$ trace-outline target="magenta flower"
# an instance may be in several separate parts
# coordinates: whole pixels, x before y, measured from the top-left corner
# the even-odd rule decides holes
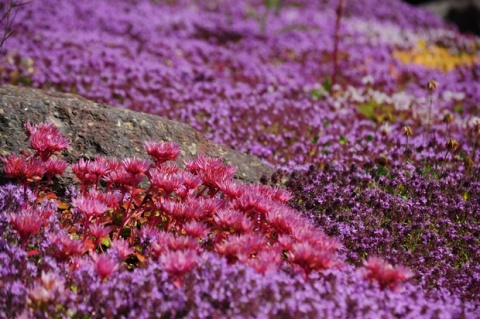
[[[93,261],[95,265],[95,269],[100,278],[103,280],[110,277],[117,269],[118,265],[112,258],[105,254],[99,254],[93,253],[91,256]]]
[[[411,278],[414,274],[409,269],[402,266],[393,267],[392,265],[379,258],[375,257],[371,257],[364,261],[364,267],[361,271],[365,278],[372,281],[376,281],[380,285],[381,289],[389,288],[392,290],[397,290],[400,284],[405,281]]]
[[[157,167],[166,162],[175,160],[180,154],[180,147],[176,143],[168,142],[157,143],[157,142],[150,141],[145,143],[145,149],[147,153],[152,157],[155,162]]]
[[[112,240],[111,245],[111,249],[113,249],[116,253],[116,254],[122,261],[128,258],[128,256],[135,252],[134,248],[130,247],[129,243],[124,239],[122,238],[118,238],[120,239],[116,239]]]
[[[168,251],[164,254],[160,256],[160,262],[164,267],[167,272],[176,277],[178,277],[182,275],[196,266],[197,262],[197,253],[192,250],[179,250],[175,251]]]
[[[121,164],[125,171],[135,176],[142,176],[147,172],[150,167],[150,163],[148,160],[140,159],[134,157],[132,158],[126,158],[121,161]]]
[[[217,183],[217,185],[225,197],[229,199],[235,199],[239,197],[246,191],[246,187],[242,184],[229,180],[225,180]]]
[[[83,254],[86,250],[85,244],[79,240],[73,239],[66,233],[62,233],[60,234],[54,234],[50,235],[50,240],[54,247],[54,257],[59,261],[65,261],[69,260],[73,257],[77,257]]]
[[[48,160],[44,162],[45,170],[45,174],[50,178],[51,178],[56,175],[62,175],[66,169],[68,165],[69,164],[65,161],[60,159],[55,159],[49,158]]]
[[[28,297],[31,302],[36,303],[44,303],[51,302],[62,294],[64,293],[64,280],[59,276],[54,273],[50,272],[46,272],[42,271],[41,275],[38,281],[34,285],[33,287],[28,290]]]
[[[18,233],[20,237],[22,248],[26,248],[26,243],[28,239],[31,235],[34,235],[39,233],[44,223],[39,217],[32,214],[30,210],[26,210],[28,211],[17,213],[13,213],[9,215],[9,219],[12,226]]]
[[[87,197],[90,198],[96,199],[101,202],[108,206],[110,208],[114,208],[118,207],[122,196],[120,192],[116,191],[111,191],[105,192],[94,189],[90,189],[88,192]]]
[[[37,125],[31,125],[30,122],[26,122],[25,127],[28,136],[31,144],[31,148],[35,150],[37,155],[44,161],[45,161],[52,155],[56,152],[64,150],[69,147],[69,143],[67,138],[62,135],[54,125],[49,123],[45,123]]]
[[[288,260],[294,265],[299,267],[304,275],[308,275],[311,271],[315,270],[321,272],[325,270],[330,269],[334,267],[340,267],[341,263],[339,259],[335,254],[330,251],[326,250],[322,250],[309,243],[303,242],[298,243],[294,243],[290,252]]]
[[[132,174],[123,169],[124,168],[113,171],[112,171],[103,178],[108,185],[115,185],[113,184],[120,186],[123,190],[124,188],[128,189],[128,187],[135,187],[142,181],[143,177],[142,175],[138,174]]]
[[[271,271],[277,270],[280,266],[282,262],[282,252],[280,248],[276,247],[275,249],[265,250],[260,251],[255,257],[247,260],[247,265],[253,268],[258,272],[262,274]]]
[[[199,176],[202,180],[204,185],[210,188],[218,188],[219,183],[223,181],[227,181],[232,179],[234,175],[235,171],[234,167],[229,165],[224,165],[221,159],[217,159],[205,157],[204,155],[200,155],[196,160],[186,162],[186,169],[192,173]]]
[[[290,234],[296,229],[302,226],[302,221],[296,213],[285,208],[280,207],[272,210],[267,213],[266,220],[268,224],[276,234]]]
[[[182,182],[183,186],[188,190],[194,190],[198,188],[201,185],[202,181],[199,177],[187,171],[181,171],[176,174],[176,175]]]
[[[191,220],[196,218],[200,218],[202,215],[202,210],[197,206],[190,203],[177,202],[170,200],[162,198],[158,206],[165,211],[172,218],[178,222],[183,222]]]
[[[30,159],[26,159],[20,155],[11,154],[7,157],[2,157],[1,160],[5,164],[4,169],[7,178],[16,178],[24,183],[38,181],[42,179],[47,170],[43,162],[37,159],[32,158]]]
[[[193,238],[185,236],[173,236],[168,239],[166,243],[169,249],[169,250],[173,251],[180,250],[185,250],[198,251],[199,247],[199,244],[197,240]]]
[[[220,230],[222,230],[232,234],[235,233],[240,234],[248,232],[253,229],[253,224],[250,219],[240,212],[236,210],[227,209],[223,209],[218,211],[215,215],[213,219],[215,226]]]
[[[188,222],[183,226],[183,230],[185,233],[187,235],[194,238],[201,239],[205,238],[209,230],[208,226],[203,223],[196,221],[197,220],[193,220]]]
[[[100,156],[97,156],[94,161],[90,161],[81,159],[76,163],[72,165],[72,171],[80,181],[82,184],[83,189],[93,184],[96,188],[97,183],[106,175],[114,169],[118,168],[119,164],[114,160],[110,160]]]
[[[111,227],[107,226],[104,226],[100,224],[94,224],[89,226],[90,235],[94,237],[95,239],[95,246],[97,246],[101,241],[103,239],[108,237],[110,232],[111,232]]]
[[[162,190],[167,194],[167,197],[178,189],[182,184],[182,180],[177,176],[173,174],[167,174],[163,173],[156,169],[149,172],[150,176],[151,189]]]
[[[225,256],[230,264],[238,260],[239,260],[244,262],[267,247],[267,243],[263,236],[258,234],[245,234],[237,236],[234,235],[229,237],[220,243],[215,246],[215,251],[219,254]]]
[[[90,219],[94,217],[98,217],[103,215],[109,208],[106,204],[97,199],[83,196],[80,196],[73,200],[73,204],[78,210],[84,214],[87,219]]]

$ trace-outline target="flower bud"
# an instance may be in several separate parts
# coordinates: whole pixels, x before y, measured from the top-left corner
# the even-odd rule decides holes
[[[448,112],[444,114],[443,121],[445,124],[449,124],[453,122],[454,120],[454,115],[452,113]]]
[[[430,80],[427,84],[427,87],[429,91],[433,91],[437,89],[438,85],[438,82],[434,80]]]
[[[409,126],[404,126],[402,129],[402,131],[403,135],[404,135],[408,137],[413,135],[413,129]]]
[[[480,135],[480,119],[479,121],[478,119],[474,121],[473,126],[473,133],[476,135]]]
[[[456,139],[452,138],[451,138],[447,141],[446,145],[447,149],[451,151],[455,151],[458,148],[460,144],[459,143]]]
[[[473,160],[470,156],[466,156],[463,161],[464,163],[465,168],[468,169],[474,166],[474,162]]]
[[[379,157],[375,160],[377,164],[383,166],[387,166],[389,162],[387,157],[385,156],[381,156]]]

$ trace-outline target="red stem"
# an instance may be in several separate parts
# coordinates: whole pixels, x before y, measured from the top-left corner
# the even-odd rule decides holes
[[[341,19],[343,14],[343,10],[345,5],[345,0],[340,0],[336,10],[336,15],[335,30],[334,39],[333,60],[333,70],[331,78],[332,82],[332,86],[336,83],[336,79],[338,70],[338,48],[340,35],[340,31]]]

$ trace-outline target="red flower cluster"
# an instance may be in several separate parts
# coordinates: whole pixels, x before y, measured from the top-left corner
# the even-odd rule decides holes
[[[28,136],[30,141],[31,148],[36,151],[35,155],[38,155],[44,162],[52,155],[56,152],[64,150],[69,147],[69,143],[67,138],[63,136],[53,124],[45,123],[37,125],[31,125],[30,122],[26,122],[25,127]]]
[[[36,189],[38,193],[41,180],[46,176],[47,179],[45,185],[48,185],[51,180],[54,176],[63,174],[67,166],[66,162],[60,159],[54,159],[50,157],[55,153],[67,149],[69,145],[68,140],[62,136],[55,126],[51,124],[45,124],[33,125],[27,122],[25,128],[29,137],[31,148],[36,152],[32,155],[25,151],[20,155],[11,154],[7,157],[0,158],[4,164],[4,169],[6,177],[15,179],[19,181],[26,187],[28,183],[36,182]]]
[[[382,289],[389,288],[395,291],[399,286],[401,282],[405,281],[413,276],[413,273],[408,269],[402,266],[394,267],[383,260],[379,258],[375,257],[371,257],[364,262],[364,267],[361,271],[365,277],[369,280],[378,282],[378,283]]]
[[[173,162],[181,152],[176,144],[147,142],[144,147],[153,161],[137,158],[127,158],[121,161],[97,157],[92,161],[82,159],[71,167],[81,184],[80,194],[72,200],[73,208],[67,209],[62,222],[66,232],[51,237],[55,258],[60,261],[70,261],[72,266],[76,264],[74,260],[88,251],[94,262],[96,271],[102,280],[109,278],[120,265],[126,262],[132,267],[158,260],[175,279],[175,283],[181,283],[183,274],[195,266],[203,252],[214,252],[224,257],[231,263],[242,262],[262,273],[277,269],[284,263],[306,276],[313,271],[321,272],[332,267],[339,267],[343,264],[336,251],[341,247],[340,243],[311,225],[297,212],[286,206],[292,195],[282,189],[259,185],[248,185],[233,181],[234,167],[222,164],[222,160],[201,156],[192,161],[186,162],[186,169],[182,170]],[[13,155],[3,160],[6,164],[5,171],[8,176],[19,178],[24,184],[40,179],[46,173],[51,175],[63,172],[64,166],[62,160],[51,160],[50,156],[69,145],[52,125],[44,124],[35,127],[27,123],[26,127],[35,154],[26,158]],[[366,264],[366,278],[379,281],[381,286],[395,288],[398,282],[409,278],[409,273],[400,268],[394,269],[376,260],[369,260]],[[11,216],[12,227],[17,230],[23,244],[32,235],[40,231],[42,223],[38,223],[33,215],[28,212]]]

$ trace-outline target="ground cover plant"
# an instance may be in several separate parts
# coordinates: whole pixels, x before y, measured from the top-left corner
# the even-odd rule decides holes
[[[104,158],[70,164],[80,183],[68,194],[52,193],[52,180],[68,166],[57,155],[69,144],[51,124],[25,124],[33,150],[21,155],[10,154],[2,159],[4,174],[18,185],[2,185],[0,202],[2,241],[2,315],[30,317],[159,317],[233,317],[340,318],[353,317],[472,318],[480,315],[479,215],[480,209],[479,151],[480,133],[478,38],[461,35],[431,14],[394,0],[322,1],[146,1],[65,1],[37,0],[21,8],[16,15],[16,36],[8,39],[3,48],[0,73],[1,82],[76,93],[97,101],[161,115],[191,124],[213,141],[259,156],[280,171],[262,179],[263,186],[232,182],[232,169],[218,160],[201,157],[182,168],[167,162],[177,157],[176,145],[147,142],[146,149],[152,160],[130,159],[115,161]]]

